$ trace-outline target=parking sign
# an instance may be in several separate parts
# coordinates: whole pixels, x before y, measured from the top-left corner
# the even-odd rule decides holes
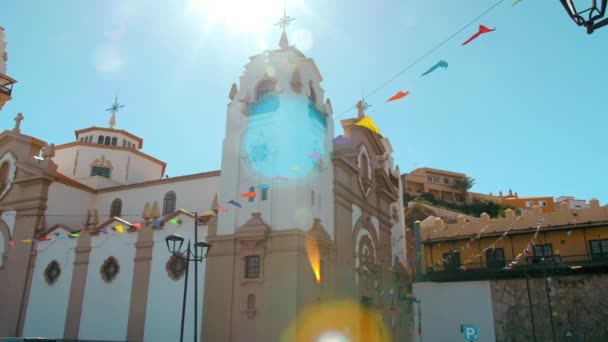
[[[462,325],[461,328],[463,335],[465,341],[473,341],[478,340],[478,327],[473,325]]]

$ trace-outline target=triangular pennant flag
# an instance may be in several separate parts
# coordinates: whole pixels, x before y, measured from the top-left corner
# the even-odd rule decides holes
[[[214,213],[216,212],[210,211],[205,211],[204,213],[203,211],[203,216],[218,216]]]
[[[80,233],[70,233],[69,236],[72,237],[80,237]]]
[[[140,228],[141,230],[141,222],[139,222],[131,224],[131,226],[139,230]]]
[[[178,219],[178,218],[174,218],[168,221],[171,223],[177,225],[181,224],[181,220]]]
[[[213,210],[222,211],[227,211],[227,209],[225,207],[221,206],[216,206],[218,207],[214,207]]]
[[[9,246],[12,246],[10,247],[14,246],[14,241],[9,241],[8,245],[9,243]]]
[[[407,96],[408,94],[409,96],[409,91],[403,92],[404,91],[400,91],[387,100],[387,102],[389,102],[393,101],[398,100]]]
[[[100,231],[105,235],[109,234],[108,233],[107,229],[106,228],[102,228]]]
[[[160,229],[162,225],[162,222],[159,220],[155,220],[153,223],[153,224],[155,228],[156,229]]]
[[[20,240],[24,243],[30,243],[33,241],[30,239],[29,239]]]
[[[236,206],[240,208],[242,208],[242,205],[238,202],[234,200],[230,200],[229,202],[228,200],[228,204],[230,204]]]
[[[241,194],[241,197],[249,198],[256,197],[256,192],[248,192]]]
[[[124,227],[121,225],[117,225],[113,227],[115,231],[117,231],[122,234],[123,232],[124,234]]]
[[[266,184],[262,184],[257,187],[262,190],[270,188],[268,187],[270,186]]]
[[[364,127],[378,134],[380,134],[380,130],[379,129],[375,124],[371,118],[372,117],[366,116],[355,124],[358,126]]]
[[[51,239],[47,237],[41,237],[37,240],[42,241],[50,241]]]
[[[57,232],[56,236],[61,239],[66,240],[67,238],[66,236],[58,233]]]

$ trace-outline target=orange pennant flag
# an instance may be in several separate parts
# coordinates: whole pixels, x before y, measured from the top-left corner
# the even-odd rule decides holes
[[[400,91],[387,100],[387,102],[389,102],[401,99],[405,97],[410,93],[409,91],[403,92],[404,91]]]
[[[256,192],[247,192],[240,195],[243,197],[249,198],[254,197],[256,196]]]

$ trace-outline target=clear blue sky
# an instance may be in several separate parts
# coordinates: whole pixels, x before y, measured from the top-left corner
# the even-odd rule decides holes
[[[522,196],[543,195],[571,195],[585,199],[596,197],[604,204],[608,201],[607,114],[606,107],[608,71],[603,62],[608,54],[608,27],[590,36],[572,22],[558,1],[524,1],[515,7],[507,0],[409,71],[366,100],[372,105],[369,112],[384,135],[390,138],[402,172],[425,166],[463,172],[477,179],[474,191],[488,193],[511,188]],[[74,130],[96,125],[107,126],[107,109],[118,91],[119,101],[127,106],[117,116],[117,126],[145,138],[144,151],[168,163],[167,174],[171,176],[219,169],[225,128],[225,112],[231,83],[237,82],[249,57],[278,45],[280,30],[273,25],[282,15],[282,0],[215,0],[215,4],[230,3],[230,8],[205,8],[205,1],[81,0],[43,1],[3,1],[0,5],[0,22],[8,36],[8,74],[19,81],[14,87],[14,99],[5,106],[0,116],[1,129],[12,128],[16,112],[24,112],[23,132],[57,144],[74,141]],[[332,100],[335,117],[345,112],[365,92],[372,91],[497,1],[493,0],[441,0],[289,0],[287,13],[296,19],[288,29],[290,40],[315,60],[323,76],[326,93]],[[477,31],[478,23],[498,29],[464,46],[460,44]],[[417,77],[441,58],[449,63],[447,71],[439,70],[424,78]],[[412,92],[406,99],[390,103],[384,101],[399,90]],[[343,133],[336,119],[336,135]]]

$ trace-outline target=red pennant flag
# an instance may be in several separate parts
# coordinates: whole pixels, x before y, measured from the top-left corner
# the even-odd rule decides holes
[[[134,222],[131,226],[135,227],[137,229],[141,229],[141,223],[139,222],[135,223]]]
[[[497,30],[494,28],[495,29],[490,29],[483,25],[480,25],[479,28],[478,32],[476,33],[461,45],[466,45],[478,37],[482,34],[488,33]]]
[[[51,239],[47,237],[41,237],[37,240],[42,241],[50,241]]]
[[[14,241],[9,241],[8,245],[9,243],[9,246],[12,246],[10,247],[14,246]]]
[[[406,91],[405,93],[402,91],[400,91],[387,100],[387,102],[393,101],[404,98],[405,97],[408,95],[409,95],[409,91]]]

